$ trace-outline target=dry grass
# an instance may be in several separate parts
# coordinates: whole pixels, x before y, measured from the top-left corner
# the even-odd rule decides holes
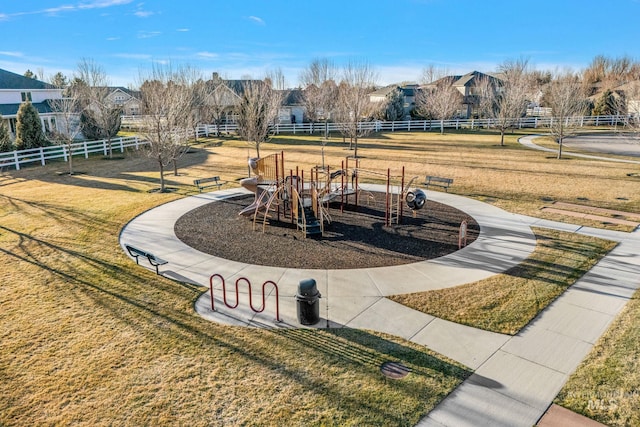
[[[388,425],[413,425],[470,373],[422,347],[396,338],[359,331],[272,331],[227,327],[204,321],[192,310],[195,299],[206,289],[173,282],[134,265],[118,246],[118,231],[132,216],[194,190],[190,180],[211,167],[200,170],[209,153],[194,153],[199,161],[185,168],[179,177],[168,176],[177,192],[162,194],[148,192],[158,187],[153,166],[145,158],[132,157],[120,161],[76,160],[76,168],[87,173],[74,176],[57,175],[64,163],[4,174],[0,180],[0,262],[3,266],[3,284],[0,288],[0,376],[0,425]],[[389,380],[380,373],[380,365],[388,360],[401,361],[413,371],[405,380]]]
[[[393,296],[390,299],[420,311],[451,321],[500,333],[515,334],[530,322],[533,318],[586,272],[603,256],[615,246],[614,242],[553,230],[535,229],[537,244],[533,253],[521,264],[505,272],[480,281],[447,289]]]
[[[3,283],[0,287],[0,377],[0,425],[302,425],[412,425],[469,373],[419,346],[391,337],[359,331],[268,331],[226,327],[204,321],[194,313],[193,303],[204,289],[173,282],[134,265],[118,246],[118,232],[131,217],[164,202],[196,192],[192,179],[216,175],[232,182],[247,175],[246,158],[253,153],[242,140],[202,140],[181,161],[180,176],[167,175],[168,183],[176,192],[163,194],[149,192],[158,187],[158,173],[150,160],[128,152],[125,160],[75,159],[75,170],[86,173],[65,177],[66,164],[59,163],[0,174],[0,262],[3,266]],[[404,164],[408,176],[438,175],[456,179],[450,191],[482,199],[512,211],[536,215],[546,199],[583,203],[636,212],[640,211],[639,180],[625,176],[636,167],[579,159],[557,161],[544,153],[529,151],[513,143],[517,135],[508,136],[506,147],[499,147],[497,135],[475,131],[457,134],[421,133],[380,134],[360,141],[361,168],[399,173]],[[284,150],[287,167],[315,165],[321,163],[319,136],[297,138],[277,137],[260,148],[264,155]],[[378,366],[385,360],[401,360],[414,371],[403,381],[382,378]],[[325,150],[327,163],[336,168],[349,153],[340,138],[333,138]]]
[[[574,373],[556,399],[556,403],[610,426],[640,426],[640,356],[640,291],[638,291],[609,329],[596,344],[591,352]]]

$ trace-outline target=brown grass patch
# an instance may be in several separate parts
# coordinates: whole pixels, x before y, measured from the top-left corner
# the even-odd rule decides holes
[[[523,263],[505,272],[480,281],[446,289],[393,296],[389,298],[417,310],[451,321],[500,333],[514,334],[528,324],[532,319],[585,273],[603,256],[615,246],[614,242],[553,230],[535,229],[537,241],[536,249]]]

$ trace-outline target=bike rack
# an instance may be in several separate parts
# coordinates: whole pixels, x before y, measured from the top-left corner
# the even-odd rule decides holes
[[[210,283],[211,307],[212,311],[215,311],[214,302],[213,282],[215,277],[219,278],[222,284],[223,292],[223,301],[226,306],[231,309],[237,308],[239,304],[239,286],[240,282],[247,282],[249,293],[249,307],[256,313],[260,313],[264,311],[266,307],[266,294],[265,289],[267,285],[272,284],[275,290],[276,302],[276,321],[281,322],[279,315],[279,292],[277,284],[269,279],[262,284],[262,305],[258,310],[253,306],[252,293],[252,287],[251,283],[247,278],[243,277],[238,278],[235,283],[235,305],[230,305],[227,300],[226,284],[222,275],[216,273],[210,276]]]

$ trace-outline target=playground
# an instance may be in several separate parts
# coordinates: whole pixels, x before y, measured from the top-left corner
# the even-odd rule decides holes
[[[466,248],[444,256],[401,265],[350,269],[298,269],[259,265],[220,258],[191,248],[175,237],[175,224],[186,214],[209,204],[234,203],[229,221],[241,221],[249,230],[239,240],[251,240],[264,232],[253,229],[252,219],[237,214],[254,200],[252,192],[227,184],[221,192],[199,193],[192,180],[217,174],[229,182],[247,177],[246,143],[239,141],[203,142],[184,158],[178,176],[167,175],[173,193],[157,193],[157,171],[150,160],[130,152],[124,161],[79,160],[76,167],[88,173],[71,177],[57,174],[67,165],[56,164],[5,174],[2,178],[0,211],[3,215],[1,259],[8,277],[2,287],[4,367],[2,418],[4,424],[129,424],[293,424],[415,425],[428,411],[433,422],[448,414],[485,416],[512,426],[507,412],[531,425],[552,400],[568,374],[628,301],[631,310],[598,350],[599,355],[623,347],[626,355],[633,354],[636,340],[624,338],[637,322],[637,299],[629,299],[638,282],[636,233],[620,232],[600,222],[598,231],[587,226],[587,220],[540,211],[552,199],[638,213],[636,165],[577,158],[555,161],[551,155],[519,146],[513,138],[500,148],[493,133],[453,134],[405,133],[374,135],[360,146],[370,169],[399,171],[404,164],[411,176],[428,174],[456,179],[449,192],[426,190],[427,204],[416,216],[427,215],[430,203],[457,209],[476,219],[481,233]],[[393,313],[398,306],[383,296],[418,290],[418,285],[451,286],[477,278],[480,271],[492,276],[522,258],[533,241],[519,230],[533,226],[555,225],[568,231],[598,235],[621,242],[614,252],[519,335],[467,334],[471,330],[415,311]],[[236,278],[249,277],[257,293],[266,280],[292,284],[281,288],[283,322],[276,323],[273,299],[267,299],[263,315],[275,328],[235,327],[207,320],[200,315],[211,311],[208,284],[213,271],[225,277],[231,301]],[[603,361],[608,384],[593,382],[603,378],[598,367],[582,369],[582,387],[568,393],[580,402],[615,391],[631,391],[618,399],[618,426],[637,419],[632,392],[638,388],[636,358],[620,357],[623,375],[617,380],[607,368],[609,358]],[[297,283],[316,276],[323,320],[315,329],[285,326],[296,321],[295,310],[285,314],[285,297],[294,308]],[[311,169],[319,157],[316,141],[302,138],[289,141],[283,138],[263,146],[267,153],[286,149],[287,161]],[[156,271],[141,258],[139,267],[122,246],[119,229],[126,229],[131,243],[168,261]],[[387,361],[400,361],[412,371],[402,380],[386,379],[379,368]],[[331,165],[339,165],[347,150],[337,140],[326,146]],[[240,308],[258,320],[248,306],[246,284],[241,281]],[[219,283],[214,282],[216,310],[224,308]],[[305,239],[295,226],[289,232],[290,241]],[[386,193],[380,181],[368,191]],[[564,223],[544,222],[541,214]],[[465,361],[461,366],[443,354]],[[273,221],[264,233],[276,230]]]
[[[286,268],[327,269],[367,268],[407,264],[443,256],[460,249],[460,225],[466,223],[465,244],[473,242],[479,234],[478,224],[468,215],[454,207],[426,199],[425,192],[417,188],[417,179],[406,179],[401,175],[392,180],[391,171],[369,171],[359,168],[343,168],[331,173],[328,167],[322,175],[317,168],[307,173],[308,181],[304,182],[304,171],[290,170],[288,176],[278,164],[277,159],[284,164],[284,153],[259,160],[253,159],[255,176],[241,180],[241,184],[254,194],[227,198],[189,211],[176,221],[175,233],[182,242],[202,252],[222,258],[245,263]],[[367,177],[387,180],[387,184],[377,187],[378,191],[365,191]],[[271,168],[265,167],[265,160],[274,162]],[[414,201],[416,193],[421,199],[418,205]]]

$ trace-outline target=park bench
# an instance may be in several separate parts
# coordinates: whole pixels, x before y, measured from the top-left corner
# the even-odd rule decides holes
[[[131,256],[135,258],[137,264],[139,264],[139,257],[143,257],[147,259],[150,264],[155,267],[157,275],[159,272],[159,266],[164,265],[168,263],[168,261],[161,259],[150,253],[137,248],[127,244],[125,244],[125,247]]]
[[[453,179],[434,176],[426,176],[426,179],[424,183],[427,187],[431,186],[435,186],[443,188],[448,192],[448,190],[449,186],[453,183]]]
[[[201,193],[204,190],[215,186],[219,190],[221,186],[227,183],[227,181],[221,181],[219,176],[212,177],[199,179],[194,180],[194,183],[198,188]]]

